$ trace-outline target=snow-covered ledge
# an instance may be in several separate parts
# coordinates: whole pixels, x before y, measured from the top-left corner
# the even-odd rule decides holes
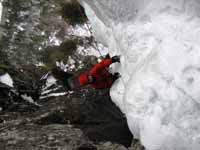
[[[109,51],[112,55],[117,54],[121,54],[121,65],[115,67],[121,73],[122,77],[113,86],[111,90],[111,95],[112,99],[120,108],[125,113],[129,127],[135,137],[140,139],[143,145],[149,150],[199,150],[200,146],[200,53],[200,0],[105,0],[80,0],[92,25],[96,39],[109,47]]]

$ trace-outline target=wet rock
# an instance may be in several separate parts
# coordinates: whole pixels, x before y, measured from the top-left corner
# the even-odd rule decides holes
[[[61,59],[66,65],[69,58],[69,56],[73,56],[77,48],[78,43],[77,39],[68,39],[70,40],[66,40],[62,42],[59,46],[50,46],[46,48],[42,54],[42,58],[43,62],[50,68],[53,68],[55,66],[56,62],[56,61],[60,61]]]
[[[0,136],[0,148],[3,150],[24,150],[31,149],[38,150],[45,149],[43,150],[56,149],[67,149],[71,150],[76,149],[82,145],[89,142],[84,136],[81,130],[77,129],[73,129],[71,126],[65,125],[61,125],[57,124],[53,125],[42,126],[31,124],[28,124],[24,125],[19,125],[14,127],[10,127],[1,131]]]
[[[2,69],[0,69],[0,76],[5,74],[6,72]]]
[[[1,89],[0,98],[0,107],[2,107],[2,110],[21,112],[27,112],[34,111],[40,105],[37,105],[36,101],[38,100],[41,93],[41,89],[43,85],[46,83],[41,80],[40,79],[42,75],[45,71],[38,67],[31,65],[27,66],[18,66],[18,68],[14,68],[13,66],[9,66],[9,67],[5,69],[5,66],[3,69],[7,71],[5,72],[10,74],[14,83],[14,87],[10,87],[2,83],[0,83],[0,91]]]
[[[132,135],[129,130],[126,121],[126,119],[120,111],[111,100],[107,91],[104,93],[96,93],[96,91],[89,90],[88,93],[85,90],[84,92],[88,94],[84,98],[83,96],[79,98],[80,97],[72,98],[70,99],[65,106],[64,115],[65,113],[66,119],[64,120],[69,120],[71,124],[78,128],[82,129],[85,135],[91,140],[98,143],[98,142],[107,141],[111,141],[115,143],[119,143],[129,147],[132,141]]]
[[[105,142],[107,143],[103,143],[99,145],[98,146],[97,150],[129,150],[127,148],[123,146],[118,144],[114,144],[110,142]]]
[[[86,17],[83,7],[76,1],[78,0],[71,0],[63,2],[62,9],[62,17],[68,21],[66,22],[68,22],[73,25],[82,24],[86,22],[87,21],[87,17]]]
[[[139,140],[135,139],[134,139],[131,145],[131,146],[130,150],[145,150],[144,146],[142,146]]]
[[[95,145],[91,144],[85,144],[81,145],[81,146],[76,149],[78,150],[97,150],[97,147]]]
[[[90,97],[83,99],[83,97],[78,97],[72,94],[72,95],[54,98],[49,99],[42,103],[42,107],[34,111],[23,114],[19,112],[6,112],[0,113],[0,117],[3,121],[0,125],[0,147],[2,150],[6,149],[11,150],[13,149],[18,150],[32,149],[36,150],[42,149],[46,150],[55,148],[56,149],[67,149],[72,150],[83,149],[90,150],[103,149],[112,150],[121,148],[123,150],[125,147],[119,144],[111,144],[114,143],[120,143],[129,146],[132,140],[132,136],[127,128],[126,121],[119,111],[116,117],[115,114],[118,110],[109,100],[107,103],[105,97],[101,97],[102,102],[96,101]],[[104,141],[113,141],[106,143],[102,144],[100,143]],[[89,102],[87,98],[91,98]],[[93,90],[88,92],[94,92]]]
[[[65,119],[65,117],[63,117],[64,115],[62,111],[56,111],[52,112],[51,114],[51,112],[45,115],[41,116],[41,118],[40,118],[35,122],[40,125],[57,124],[66,124],[67,122]]]
[[[67,23],[63,20],[59,11],[61,8],[60,2],[52,0],[48,1],[43,0],[25,1],[20,0],[18,1],[14,1],[4,0],[3,4],[4,6],[4,18],[2,26],[3,31],[0,38],[1,42],[0,43],[1,51],[6,53],[9,60],[14,64],[25,64],[36,63],[41,60],[41,51],[45,49],[47,46],[51,45],[60,44],[63,39],[64,41],[65,35],[65,28],[67,28]]]

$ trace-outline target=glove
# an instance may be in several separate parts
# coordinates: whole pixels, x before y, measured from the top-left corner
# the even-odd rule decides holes
[[[113,81],[114,81],[121,77],[120,73],[116,72],[118,73],[114,73],[112,77]]]
[[[113,63],[118,62],[120,63],[120,56],[114,56],[111,58]]]

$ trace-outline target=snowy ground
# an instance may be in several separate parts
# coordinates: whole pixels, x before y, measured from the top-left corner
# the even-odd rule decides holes
[[[109,52],[113,55],[117,54],[121,55],[121,65],[115,67],[121,73],[122,78],[115,83],[111,90],[112,99],[126,115],[130,129],[136,138],[140,138],[143,145],[149,150],[199,150],[200,144],[200,117],[200,63],[200,29],[199,27],[200,21],[199,17],[200,13],[200,0],[194,0],[187,1],[183,0],[173,1],[175,0],[154,0],[150,1],[146,0],[129,0],[125,1],[117,0],[103,0],[99,1],[91,0],[81,0],[94,30],[94,34],[98,40],[108,46]]]

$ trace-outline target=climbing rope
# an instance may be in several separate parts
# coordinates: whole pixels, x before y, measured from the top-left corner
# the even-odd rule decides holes
[[[98,45],[95,39],[94,41],[94,45],[96,49],[99,53],[102,58],[103,56],[100,51],[98,47]],[[92,33],[91,29],[88,24],[87,22],[86,24],[87,28],[91,35],[92,35]]]

